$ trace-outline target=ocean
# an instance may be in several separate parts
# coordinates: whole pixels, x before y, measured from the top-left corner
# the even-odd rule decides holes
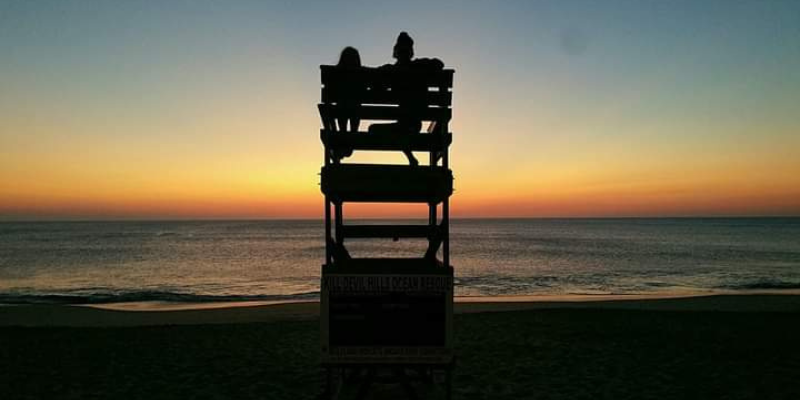
[[[649,294],[694,294],[737,291],[800,289],[800,218],[638,218],[630,219],[458,219],[451,221],[451,263],[455,269],[456,296]],[[320,268],[324,258],[323,222],[315,220],[264,220],[252,221],[52,222],[0,222],[0,303],[99,303],[141,301],[173,301],[188,302],[313,299],[318,298]],[[380,240],[353,240],[348,246],[353,256],[419,256],[425,252],[425,240]],[[359,223],[383,222],[366,220]]]

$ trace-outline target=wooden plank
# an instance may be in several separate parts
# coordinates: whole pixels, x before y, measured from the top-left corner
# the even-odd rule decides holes
[[[397,121],[406,116],[403,110],[398,107],[388,106],[383,106],[363,105],[359,107],[354,111],[342,108],[329,104],[319,104],[320,115],[330,118],[336,118],[357,117],[363,120],[376,120]],[[450,121],[452,114],[450,108],[441,108],[427,107],[417,117],[422,121]]]
[[[449,69],[426,71],[418,71],[400,70],[392,68],[376,68],[364,67],[356,69],[345,69],[334,66],[326,65],[321,65],[321,82],[323,85],[336,84],[342,82],[346,82],[350,83],[356,81],[360,82],[368,86],[377,85],[386,85],[391,86],[396,83],[413,82],[426,85],[430,87],[452,87],[454,70]]]
[[[443,275],[453,276],[453,266],[447,267],[440,261],[436,259],[426,258],[418,257],[420,258],[353,258],[344,262],[325,265],[322,268],[322,274],[333,273],[352,273],[356,274],[361,273],[367,274],[384,273],[386,274],[397,273]]]
[[[341,149],[345,148],[355,150],[380,151],[399,151],[409,149],[413,151],[441,151],[444,147],[449,146],[452,141],[452,133],[409,134],[405,133],[389,134],[371,134],[367,132],[338,132],[322,129],[320,132],[320,137],[325,146],[332,150]]]
[[[448,198],[452,193],[452,171],[441,167],[393,165],[339,164],[322,167],[321,176],[321,190],[335,202],[384,202],[407,203],[421,203],[436,204]]]
[[[342,227],[345,238],[428,238],[434,234],[436,227],[427,225],[345,225]]]
[[[381,90],[364,90],[359,97],[361,104],[384,105],[398,105],[401,100],[396,92]],[[422,94],[422,99],[426,105],[447,107],[451,105],[452,99],[452,92],[430,91]],[[346,88],[332,87],[323,87],[321,93],[321,102],[327,104],[332,103],[336,103],[340,96],[342,90],[347,90]]]

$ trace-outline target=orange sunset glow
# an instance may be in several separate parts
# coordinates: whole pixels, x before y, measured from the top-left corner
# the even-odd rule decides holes
[[[691,17],[660,20],[653,26],[627,19],[640,34],[630,38],[619,26],[621,15],[602,11],[590,19],[565,11],[530,9],[531,22],[509,9],[466,5],[445,28],[427,23],[447,10],[433,7],[425,18],[414,19],[410,10],[397,10],[363,31],[335,30],[324,17],[291,7],[272,9],[255,5],[196,14],[176,6],[132,5],[98,10],[96,19],[68,7],[61,14],[48,12],[22,14],[2,28],[3,71],[0,80],[0,219],[320,218],[322,197],[318,187],[322,153],[316,104],[319,100],[319,65],[334,63],[341,46],[358,46],[366,65],[389,63],[394,33],[403,28],[416,34],[419,56],[438,56],[455,71],[452,163],[456,181],[452,209],[454,217],[793,215],[800,214],[800,120],[795,108],[800,102],[800,53],[791,35],[770,24],[716,26]],[[351,208],[355,217],[406,217],[415,213],[395,206],[366,205]],[[401,154],[356,154],[351,161],[380,159],[403,163]],[[313,31],[303,31],[294,21],[316,25]],[[698,32],[694,38],[669,33],[686,31]]]

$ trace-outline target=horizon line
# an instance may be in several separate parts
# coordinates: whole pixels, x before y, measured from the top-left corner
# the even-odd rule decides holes
[[[34,218],[13,218],[7,219],[0,216],[0,223],[57,223],[80,222],[248,222],[271,221],[324,221],[324,217],[278,217],[226,218],[206,217],[179,218],[169,217],[164,218],[152,217],[140,218],[136,217],[104,218],[44,218],[40,219]],[[684,216],[481,216],[451,217],[450,221],[457,220],[612,220],[659,219],[785,219],[791,219],[800,218],[800,215],[686,215]],[[421,217],[417,218],[411,217],[358,217],[349,219],[358,221],[369,220],[426,220],[427,218]]]

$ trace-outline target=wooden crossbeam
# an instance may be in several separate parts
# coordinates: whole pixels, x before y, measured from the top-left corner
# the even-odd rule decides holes
[[[451,144],[452,140],[452,133],[414,134],[401,133],[391,134],[371,134],[367,132],[338,132],[326,129],[320,129],[320,137],[325,146],[331,149],[335,149],[346,148],[354,150],[385,151],[397,151],[409,149],[413,151],[441,151]]]
[[[390,274],[394,273],[403,274],[414,274],[447,275],[452,276],[453,271],[452,266],[448,268],[440,261],[436,259],[426,258],[421,257],[417,258],[369,258],[352,258],[345,261],[323,266],[323,273],[341,273],[366,274],[383,273]]]
[[[441,167],[397,165],[337,164],[323,167],[321,173],[321,190],[335,202],[411,202],[437,204],[448,198],[452,193],[452,173],[449,169]]]
[[[335,66],[325,65],[321,65],[321,81],[323,85],[358,82],[368,85],[381,86],[391,86],[394,84],[412,82],[430,87],[440,87],[451,88],[453,84],[454,69],[447,69],[436,71],[402,71],[390,68],[386,69],[365,67],[352,69],[339,68]]]
[[[433,237],[437,228],[426,225],[342,225],[345,238],[425,238]]]
[[[355,116],[365,120],[379,120],[396,121],[406,117],[403,110],[399,107],[391,106],[363,105],[357,106],[355,110],[341,107],[331,104],[319,104],[318,107],[323,118],[346,118]],[[450,108],[445,108],[429,107],[424,109],[415,117],[422,121],[436,121],[445,122],[451,119],[452,113]]]
[[[360,103],[371,105],[397,105],[402,101],[401,96],[394,92],[385,90],[365,90],[359,93],[358,99]],[[420,95],[419,100],[430,106],[449,107],[452,102],[452,92],[446,91],[429,91]],[[343,94],[345,96],[349,95],[345,88],[327,87],[323,87],[321,93],[321,103],[336,103]]]

